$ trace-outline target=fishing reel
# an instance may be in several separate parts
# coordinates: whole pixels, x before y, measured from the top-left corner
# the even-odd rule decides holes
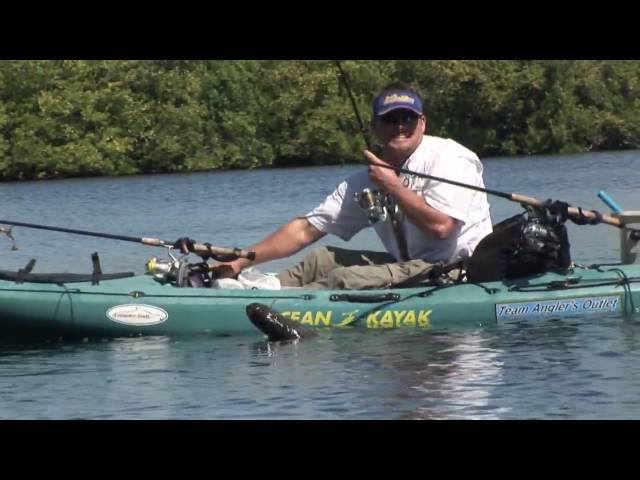
[[[526,251],[541,253],[557,251],[561,248],[561,241],[556,231],[561,223],[558,219],[551,215],[543,209],[538,209],[531,207],[527,207],[526,218],[521,231],[521,239]]]
[[[374,224],[380,221],[386,221],[395,206],[391,200],[390,196],[379,191],[366,188],[360,192],[355,193],[355,200],[362,209],[365,210],[369,223]]]
[[[211,287],[211,278],[208,271],[208,266],[206,262],[192,264],[186,261],[185,257],[177,258],[173,255],[171,249],[167,252],[171,260],[160,260],[156,257],[152,257],[145,265],[146,272],[162,283],[173,283],[178,287]]]
[[[528,251],[535,252],[545,252],[551,250],[557,250],[559,247],[559,241],[553,229],[538,222],[529,222],[524,227],[522,231],[522,238]]]
[[[168,254],[171,260],[161,260],[156,257],[152,257],[145,265],[146,272],[158,280],[165,281],[174,281],[183,275],[188,266],[188,262],[177,258],[169,250]]]

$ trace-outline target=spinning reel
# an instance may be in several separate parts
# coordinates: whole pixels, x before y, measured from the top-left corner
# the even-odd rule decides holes
[[[355,200],[362,209],[366,212],[369,223],[374,224],[380,221],[385,221],[389,218],[389,214],[397,209],[397,205],[393,203],[390,196],[379,191],[367,188],[355,194]]]
[[[173,254],[173,248],[169,246],[168,255],[171,260],[161,260],[156,257],[153,257],[145,263],[146,272],[162,283],[175,283],[179,287],[210,287],[212,282],[207,262],[190,263],[186,260],[188,255],[184,255],[178,258]]]
[[[241,257],[248,258],[252,260],[255,258],[255,252],[248,252],[235,248],[229,248],[215,247],[208,243],[198,244],[188,238],[181,238],[172,245],[164,245],[168,250],[169,260],[163,260],[153,257],[145,264],[146,272],[162,283],[175,283],[179,287],[212,287],[212,278],[207,260],[211,258],[220,262],[229,262]],[[202,261],[195,263],[188,262],[187,258],[190,252],[200,256]],[[175,255],[176,251],[185,253],[179,257]]]

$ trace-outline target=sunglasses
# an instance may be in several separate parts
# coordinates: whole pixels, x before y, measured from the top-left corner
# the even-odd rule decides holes
[[[408,124],[413,123],[417,121],[419,117],[417,114],[410,112],[399,113],[387,114],[380,117],[380,119],[383,123],[391,125]]]

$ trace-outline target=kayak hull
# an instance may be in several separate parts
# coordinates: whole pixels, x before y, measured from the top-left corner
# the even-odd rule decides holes
[[[87,282],[52,284],[0,280],[0,339],[20,337],[113,337],[151,335],[261,335],[246,317],[246,306],[251,303],[263,303],[294,320],[318,328],[355,328],[367,330],[403,329],[420,331],[430,329],[473,328],[506,322],[591,315],[631,315],[640,312],[640,265],[610,265],[586,269],[576,269],[568,275],[551,273],[514,281],[366,291],[332,291],[297,289],[273,290],[223,290],[204,288],[180,288],[160,283],[148,275],[102,281],[96,285]]]

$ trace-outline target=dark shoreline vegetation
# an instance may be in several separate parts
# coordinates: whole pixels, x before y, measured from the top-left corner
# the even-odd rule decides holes
[[[364,143],[352,108],[333,61],[253,60],[169,61],[88,61],[0,61],[0,181],[183,172],[355,163],[360,161]],[[425,97],[429,134],[452,138],[477,152],[482,157],[573,153],[640,148],[640,61],[582,60],[456,60],[384,61],[342,61],[364,122],[370,119],[370,101],[377,90],[394,79],[414,84]]]

